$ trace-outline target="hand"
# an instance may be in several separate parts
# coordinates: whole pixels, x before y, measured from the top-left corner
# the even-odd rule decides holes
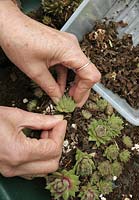
[[[74,35],[68,33],[62,32],[56,30],[46,26],[30,18],[25,15],[11,2],[7,0],[1,6],[1,11],[0,9],[1,16],[0,18],[1,24],[0,43],[2,47],[7,55],[12,61],[17,66],[32,79],[39,84],[42,89],[51,97],[54,102],[58,102],[62,96],[65,90],[67,73],[67,68],[71,68],[75,70],[83,66],[88,63],[88,59],[81,50],[78,41]],[[95,66],[91,63],[85,68],[77,72],[74,84],[70,89],[69,93],[74,99],[77,103],[79,107],[83,105],[87,99],[91,88],[94,84],[100,80],[100,74]],[[56,65],[57,77],[57,83],[54,79],[49,71],[49,67]]]
[[[0,150],[0,173],[4,176],[8,177],[17,176],[22,176],[39,175],[43,175],[57,170],[59,164],[59,160],[61,155],[63,142],[65,134],[67,122],[61,118],[63,117],[59,115],[57,116],[48,116],[27,112],[16,108],[0,107],[0,143],[1,141]],[[39,130],[43,130],[41,135],[41,139],[38,140],[27,137],[23,134],[22,130],[24,127]]]

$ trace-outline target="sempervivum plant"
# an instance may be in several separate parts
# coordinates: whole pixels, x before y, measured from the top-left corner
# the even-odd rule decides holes
[[[114,114],[111,116],[109,116],[107,121],[109,128],[111,132],[111,135],[114,136],[114,137],[119,135],[120,133],[121,135],[121,131],[124,127],[123,126],[123,120],[119,117],[114,115]]]
[[[113,113],[113,115],[108,117],[108,119],[104,120],[93,120],[89,127],[88,131],[89,135],[89,140],[91,141],[95,141],[97,146],[98,146],[99,148],[100,144],[105,144],[113,138],[117,136],[121,133],[121,131],[123,128],[123,122],[121,118],[116,116]]]
[[[129,161],[131,156],[129,151],[127,150],[123,150],[120,154],[119,156],[122,163],[123,162],[125,163]]]
[[[119,149],[117,145],[111,145],[107,147],[105,151],[104,156],[106,156],[110,161],[115,160],[116,160],[119,154]]]
[[[110,176],[112,173],[111,167],[111,163],[107,160],[102,162],[98,165],[98,169],[101,175],[104,176]]]
[[[77,175],[86,176],[91,175],[95,169],[95,165],[92,159],[92,156],[86,153],[81,152],[78,148],[76,154],[76,163],[74,167],[75,171]]]
[[[71,97],[67,96],[64,95],[58,103],[57,102],[56,110],[60,112],[68,113],[73,112],[76,107],[76,103],[75,102]]]
[[[113,162],[111,166],[112,170],[112,175],[118,177],[122,174],[122,170],[123,168],[120,162],[116,161],[114,162]]]
[[[47,185],[46,189],[50,190],[51,194],[55,197],[53,198],[58,200],[62,198],[61,197],[65,200],[67,200],[71,197],[75,197],[75,193],[78,191],[80,182],[79,179],[79,177],[74,174],[72,170],[68,171],[64,170],[62,171],[53,173],[50,177],[49,175],[48,183],[48,187]],[[52,176],[53,179],[54,180],[49,182],[49,178],[50,180]]]
[[[88,185],[86,186],[82,186],[80,192],[78,196],[79,198],[80,196],[81,200],[98,200],[99,198],[99,192],[96,186],[90,186],[92,185],[88,183]]]
[[[123,136],[123,142],[127,148],[131,148],[133,145],[133,143],[130,137],[128,136]]]
[[[95,141],[97,146],[98,146],[99,148],[100,144],[104,144],[111,140],[111,138],[109,130],[107,124],[105,120],[101,120],[102,119],[98,120],[93,120],[89,127],[88,131],[89,135],[89,141]]]
[[[101,180],[98,184],[99,190],[101,194],[105,195],[106,194],[110,194],[108,193],[112,192],[113,188],[112,182],[110,181]]]

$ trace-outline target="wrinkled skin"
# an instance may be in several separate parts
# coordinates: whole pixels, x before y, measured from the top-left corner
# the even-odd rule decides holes
[[[75,36],[71,34],[58,31],[37,22],[23,14],[15,4],[10,0],[0,0],[0,25],[1,29],[0,34],[0,45],[6,54],[13,63],[40,86],[50,97],[56,104],[63,95],[65,90],[67,75],[67,69],[71,68],[75,70],[89,62],[88,59],[83,53]],[[43,175],[55,171],[58,167],[58,165],[61,154],[62,145],[66,129],[66,121],[62,119],[58,119],[53,116],[46,116],[39,114],[30,113],[19,109],[13,108],[0,107],[0,139],[1,143],[0,150],[0,172],[5,176],[11,177],[12,176],[24,176],[29,177],[32,175]],[[91,88],[94,84],[100,80],[100,74],[95,66],[91,63],[85,68],[77,72],[74,84],[70,89],[69,93],[74,99],[79,107],[83,105],[87,99]],[[21,130],[25,127],[29,127],[33,129],[42,129],[41,139],[39,140],[27,138]],[[57,82],[52,76],[48,69],[55,65],[57,73]]]

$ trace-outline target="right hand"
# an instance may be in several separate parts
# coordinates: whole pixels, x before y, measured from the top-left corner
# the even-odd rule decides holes
[[[69,95],[73,97],[78,107],[81,107],[86,101],[89,95],[90,90],[94,84],[100,80],[101,75],[93,63],[91,63],[85,68],[80,71],[76,70],[90,62],[83,52],[82,52],[77,39],[74,35],[56,30],[42,24],[26,16],[13,4],[9,0],[0,2],[0,25],[1,29],[0,34],[0,44],[3,49],[12,62],[22,70],[28,76],[32,79],[48,94],[55,103],[57,103],[63,95],[65,89],[67,77],[67,68],[71,68],[76,71],[76,75],[74,83],[71,87],[69,91]],[[56,64],[57,80],[54,79],[49,71],[50,67],[54,66]]]
[[[19,176],[26,176],[26,177],[38,175],[44,175],[48,173],[53,172],[57,170],[59,165],[59,160],[61,156],[64,137],[65,136],[67,121],[63,120],[63,116],[59,115],[55,116],[47,116],[39,114],[27,112],[20,109],[14,108],[4,107],[0,106],[0,143],[1,141],[0,150],[0,173],[4,176],[8,177]],[[41,138],[38,140],[34,138],[32,139],[24,135],[22,131],[23,128],[29,128],[38,130],[42,130]]]

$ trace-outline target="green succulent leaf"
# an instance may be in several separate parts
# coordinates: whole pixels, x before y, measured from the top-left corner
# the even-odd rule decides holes
[[[27,110],[30,111],[30,112],[35,110],[37,106],[37,100],[34,99],[34,100],[29,101],[27,105]]]
[[[105,156],[111,161],[114,160],[116,160],[119,154],[119,149],[117,145],[110,145],[110,146],[106,148],[104,155]]]
[[[96,185],[100,180],[100,175],[98,171],[96,171],[92,174],[90,182],[91,184],[92,185]]]
[[[95,141],[97,146],[98,146],[99,148],[100,144],[105,144],[112,139],[111,138],[107,125],[107,122],[104,120],[96,120],[94,119],[90,125],[88,130],[89,136],[89,141]]]
[[[111,163],[107,160],[102,162],[98,165],[98,169],[101,175],[104,176],[110,176],[112,174]]]
[[[53,197],[54,195],[54,199],[60,199],[61,197],[65,200],[67,200],[71,197],[75,197],[75,193],[78,191],[80,182],[79,179],[79,177],[75,175],[73,170],[68,171],[64,170],[60,171],[62,172],[56,172],[49,176],[48,185],[47,184],[46,189],[50,190],[51,193]]]
[[[113,190],[113,185],[111,181],[109,181],[101,180],[98,184],[99,190],[101,194],[105,195],[111,193]]]
[[[123,162],[125,163],[129,161],[131,156],[129,151],[127,150],[123,150],[120,154],[119,156],[122,163]]]
[[[82,114],[85,119],[89,119],[93,116],[92,115],[89,111],[85,110],[82,110]]]
[[[128,136],[123,136],[123,142],[127,148],[131,148],[133,145],[133,143],[130,137]]]
[[[113,115],[108,117],[107,123],[109,127],[109,131],[111,132],[111,136],[114,137],[115,137],[121,134],[121,130],[124,128],[123,125],[123,121],[120,117],[116,116],[113,114]]]
[[[64,95],[58,103],[57,102],[56,109],[57,111],[66,113],[70,113],[74,111],[76,107],[76,103],[75,102],[71,97],[67,96]]]
[[[99,99],[99,101],[98,99],[96,103],[99,111],[103,112],[106,108],[108,104],[108,102],[107,101],[103,99]]]
[[[122,166],[120,162],[116,161],[114,162],[113,162],[111,166],[112,168],[112,175],[118,177],[122,174],[123,167]]]
[[[82,186],[80,190],[80,192],[78,196],[79,198],[80,196],[81,200],[98,200],[99,198],[99,192],[96,186],[91,186],[91,185],[89,182],[87,186]]]
[[[92,174],[95,169],[96,168],[91,156],[92,155],[90,155],[86,153],[81,152],[78,148],[76,154],[76,163],[74,167],[74,169],[77,175],[86,176],[88,176]]]

